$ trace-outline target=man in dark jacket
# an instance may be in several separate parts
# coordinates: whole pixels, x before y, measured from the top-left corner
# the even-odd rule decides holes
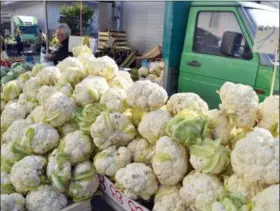
[[[71,31],[67,24],[61,24],[57,27],[56,32],[56,38],[58,39],[60,46],[54,53],[45,55],[45,58],[50,61],[54,61],[54,63],[55,65],[66,58],[71,55],[69,52],[69,37],[71,33]]]

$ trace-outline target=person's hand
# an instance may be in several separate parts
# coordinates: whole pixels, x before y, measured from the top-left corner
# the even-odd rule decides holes
[[[46,54],[45,57],[46,60],[51,60],[52,58],[52,54]]]

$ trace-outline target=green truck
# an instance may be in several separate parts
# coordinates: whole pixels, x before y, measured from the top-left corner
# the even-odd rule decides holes
[[[193,92],[198,94],[208,103],[210,108],[216,108],[220,102],[219,96],[217,92],[222,85],[227,81],[251,85],[258,94],[261,102],[270,93],[275,55],[252,52],[257,25],[265,23],[269,25],[279,26],[279,10],[266,6],[254,3],[242,2],[177,2],[171,2],[165,2],[163,46],[163,56],[166,67],[165,87],[170,95],[177,92]],[[279,60],[278,63],[274,90],[274,94],[279,95]]]
[[[16,33],[17,28],[18,29],[21,31],[21,35],[22,41],[29,41],[29,42],[37,44],[39,41],[39,35],[38,22],[36,17],[30,16],[13,16],[11,19],[11,28],[12,36],[14,37]]]

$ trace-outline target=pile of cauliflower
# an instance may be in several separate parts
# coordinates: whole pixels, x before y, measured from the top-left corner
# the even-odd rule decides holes
[[[154,83],[159,84],[157,85],[163,86],[164,68],[164,62],[162,61],[158,62],[151,62],[149,66],[149,68],[145,67],[142,67],[138,69],[138,74],[139,80],[149,80]]]
[[[168,97],[167,92],[159,85],[148,80],[132,81],[128,73],[119,71],[115,61],[106,56],[96,59],[87,47],[83,46],[75,48],[75,57],[69,57],[62,61],[55,67],[34,66],[33,70],[22,78],[9,82],[1,89],[1,101],[1,210],[10,211],[60,211],[73,201],[78,202],[90,199],[97,191],[99,185],[98,174],[106,176],[128,197],[134,200],[154,200],[153,211],[229,211],[234,210],[251,211],[278,211],[279,207],[279,96],[270,96],[260,103],[257,95],[250,86],[226,82],[219,91],[221,102],[219,109],[209,110],[207,103],[195,93],[179,93]]]

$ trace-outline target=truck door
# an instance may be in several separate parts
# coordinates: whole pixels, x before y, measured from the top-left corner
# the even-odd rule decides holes
[[[178,88],[180,92],[193,92],[198,94],[208,103],[210,108],[217,108],[220,101],[219,96],[217,92],[224,82],[229,81],[254,86],[258,69],[258,55],[252,52],[252,41],[248,35],[241,19],[235,7],[192,7],[190,12],[184,46],[181,59],[180,67],[179,86]],[[227,34],[232,36],[235,40],[237,44],[234,54],[230,55],[224,53],[222,49],[228,38]]]

